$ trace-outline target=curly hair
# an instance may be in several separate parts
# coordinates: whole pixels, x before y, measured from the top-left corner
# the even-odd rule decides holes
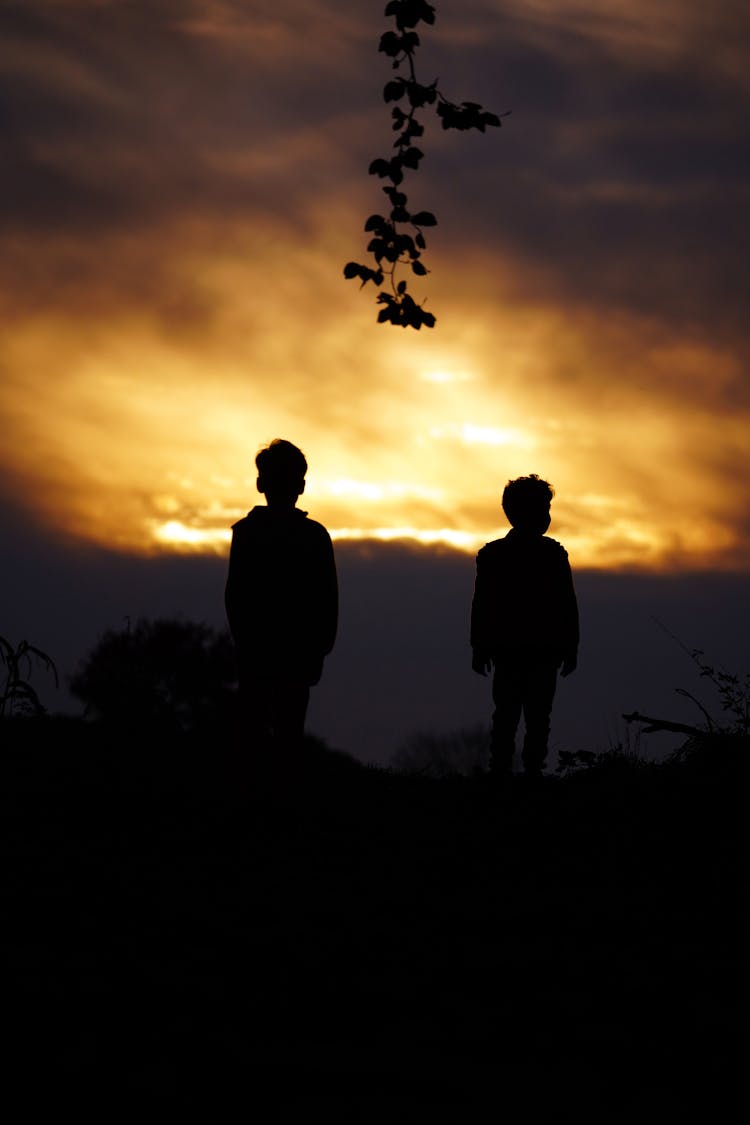
[[[258,452],[255,461],[259,476],[270,482],[278,482],[303,481],[307,472],[308,466],[306,458],[299,448],[287,440],[277,438]]]
[[[502,504],[503,510],[511,524],[522,521],[529,516],[541,512],[547,512],[554,496],[554,489],[547,481],[542,479],[535,473],[508,481],[502,494]]]

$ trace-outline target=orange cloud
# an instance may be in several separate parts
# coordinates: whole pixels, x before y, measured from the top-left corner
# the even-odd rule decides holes
[[[747,414],[731,415],[721,404],[738,375],[731,357],[680,341],[656,341],[653,326],[633,318],[609,325],[558,307],[474,306],[473,316],[442,293],[448,329],[430,340],[362,322],[361,294],[345,289],[331,272],[326,230],[302,253],[282,230],[259,241],[252,227],[238,239],[236,256],[200,245],[189,229],[169,231],[154,257],[168,256],[175,276],[191,276],[203,317],[160,316],[135,301],[102,303],[92,324],[80,293],[70,310],[27,312],[6,335],[6,373],[0,397],[6,440],[2,455],[7,468],[25,482],[27,502],[61,531],[140,552],[193,549],[225,550],[229,523],[257,500],[253,454],[273,436],[289,436],[306,450],[311,468],[306,504],[340,536],[408,534],[421,541],[443,540],[471,550],[504,526],[498,497],[507,478],[535,470],[549,477],[557,491],[554,527],[582,565],[668,567],[742,564],[747,555],[732,528],[745,508],[745,477],[726,474],[727,450],[740,459]],[[119,260],[117,241],[99,248],[110,263]]]

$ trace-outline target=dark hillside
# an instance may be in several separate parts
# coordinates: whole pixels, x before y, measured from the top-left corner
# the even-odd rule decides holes
[[[569,1122],[679,1122],[700,1112],[719,1121],[737,1093],[745,1069],[748,953],[746,758],[731,752],[657,767],[618,761],[495,794],[483,780],[418,778],[363,767],[312,742],[305,774],[244,776],[211,745],[136,746],[92,728],[49,721],[5,728],[0,777],[6,841],[3,944],[10,1002],[4,1006],[9,1068],[30,1107],[38,1098],[103,1119],[135,1110],[226,1120],[230,1104],[258,1122],[372,1123],[495,1120]]]

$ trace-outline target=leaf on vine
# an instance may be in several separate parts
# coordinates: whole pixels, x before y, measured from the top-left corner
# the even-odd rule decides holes
[[[400,257],[401,254],[406,254],[412,259],[419,256],[415,246],[414,241],[410,235],[406,234],[395,236],[395,245],[398,252],[397,256]]]
[[[416,170],[418,167],[419,162],[423,157],[423,152],[414,146],[412,146],[404,150],[400,158],[401,162],[407,167]]]
[[[396,101],[403,97],[407,88],[407,82],[403,79],[394,79],[385,84],[383,91],[383,98],[385,102]]]
[[[444,130],[453,129],[463,131],[474,129],[484,132],[487,125],[500,127],[502,123],[498,115],[483,110],[479,103],[467,102],[456,105],[444,99],[439,102],[437,109]]]
[[[376,238],[371,240],[367,247],[368,252],[373,254],[379,265],[382,259],[386,254],[387,247],[383,239],[379,238]]]
[[[414,226],[420,227],[437,225],[437,219],[431,212],[421,211],[411,216],[411,221]]]
[[[419,46],[419,37],[416,32],[405,31],[401,36],[392,31],[382,34],[378,50],[390,57],[394,58],[402,54],[409,55]]]
[[[397,289],[398,297],[385,293],[379,294],[377,301],[385,305],[378,315],[378,323],[388,322],[405,328],[410,327],[420,330],[422,326],[429,327],[434,327],[436,319],[432,313],[427,312],[412,299],[406,292],[406,284],[402,281]]]
[[[379,158],[373,161],[372,161],[369,167],[369,174],[373,174],[382,177],[388,176],[390,171],[390,162],[383,159],[384,158]]]
[[[402,38],[396,32],[388,31],[381,36],[378,50],[391,57],[393,57],[401,53],[402,49]]]
[[[435,23],[434,7],[424,0],[390,0],[385,9],[385,16],[395,16],[398,28],[406,28],[415,26],[420,21],[431,24]]]
[[[378,287],[383,283],[383,273],[382,269],[373,270],[366,266],[354,262],[350,262],[345,265],[343,272],[346,279],[352,279],[358,276],[361,280],[360,289],[365,285],[367,281],[371,281]]]
[[[407,82],[406,88],[411,106],[415,108],[420,108],[427,104],[432,104],[437,98],[436,82],[429,86],[423,86],[416,82]]]

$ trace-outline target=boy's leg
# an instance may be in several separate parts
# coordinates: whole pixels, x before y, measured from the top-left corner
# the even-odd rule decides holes
[[[301,680],[280,678],[273,682],[272,693],[272,723],[274,738],[277,749],[290,758],[299,760],[303,745],[306,715],[309,703],[310,689],[307,683]]]
[[[256,781],[265,771],[268,756],[271,716],[269,693],[267,689],[267,681],[250,668],[240,667],[238,689],[235,702],[232,746],[228,748],[230,776],[235,784],[242,786]]]
[[[522,755],[524,770],[529,773],[541,773],[546,765],[553,702],[556,690],[558,662],[551,659],[537,658],[529,666],[523,705],[525,725],[525,734]]]
[[[514,754],[516,734],[522,711],[524,674],[520,662],[507,656],[495,658],[492,691],[494,707],[492,718],[490,744],[490,773],[502,775],[511,773]]]

